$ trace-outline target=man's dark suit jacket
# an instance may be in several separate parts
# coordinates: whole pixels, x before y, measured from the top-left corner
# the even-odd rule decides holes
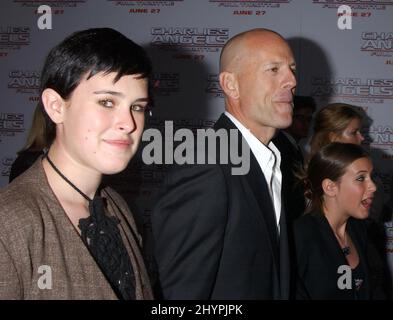
[[[281,213],[280,228],[280,236],[278,233],[273,205],[265,178],[255,158],[250,150],[250,171],[245,175],[231,175],[231,165],[220,164],[214,165],[189,165],[177,166],[168,173],[165,187],[152,214],[152,224],[155,247],[155,258],[158,266],[160,285],[164,299],[287,299],[289,295],[289,263],[286,222],[284,212]],[[238,128],[223,114],[214,126],[216,130],[222,128],[229,130]]]
[[[338,280],[344,273],[338,273],[339,266],[348,264],[344,255],[341,251],[332,229],[324,215],[319,213],[311,213],[303,216],[296,221],[294,225],[294,230],[297,258],[297,263],[300,282],[297,294],[298,299],[327,300],[349,300],[356,299],[354,295],[354,290],[346,289],[340,289],[338,286]],[[364,286],[363,299],[368,299],[370,295],[368,270],[366,254],[367,238],[367,232],[365,226],[365,221],[350,218],[347,223],[347,229],[351,238],[355,245],[359,256],[359,262],[364,270],[365,278],[362,285]]]
[[[287,215],[288,223],[292,222],[302,215],[305,210],[305,204],[304,189],[295,174],[303,167],[303,157],[301,151],[288,139],[284,133],[280,130],[273,140],[273,142],[280,152],[281,156],[281,163],[282,181],[283,203],[285,211]]]
[[[297,273],[296,265],[293,262],[296,258],[293,235],[293,222],[303,214],[305,210],[305,203],[304,188],[295,174],[300,171],[304,166],[304,162],[301,150],[293,144],[281,129],[276,135],[272,141],[281,153],[281,164],[280,166],[282,174],[282,203],[286,215],[288,230],[288,238],[290,253],[291,267],[291,289],[295,289],[296,285]],[[291,290],[291,298],[295,297],[296,292]]]

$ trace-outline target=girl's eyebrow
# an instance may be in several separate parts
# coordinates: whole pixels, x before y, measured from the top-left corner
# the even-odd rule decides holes
[[[121,92],[120,92],[109,90],[101,90],[99,91],[95,91],[92,93],[97,94],[108,94],[116,96],[122,97],[126,96]]]

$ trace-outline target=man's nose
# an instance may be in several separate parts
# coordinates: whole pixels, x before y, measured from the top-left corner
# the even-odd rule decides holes
[[[297,81],[296,76],[294,72],[291,68],[288,68],[288,71],[285,79],[284,86],[286,88],[291,89],[291,90],[295,88],[297,84]]]

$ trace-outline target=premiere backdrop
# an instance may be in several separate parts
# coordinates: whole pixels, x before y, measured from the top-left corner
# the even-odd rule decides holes
[[[264,1],[192,0],[153,1],[89,0],[38,1],[34,0],[1,0],[0,8],[0,187],[7,185],[10,166],[24,144],[38,98],[39,75],[44,59],[49,50],[72,32],[93,27],[113,27],[146,48],[152,58],[154,67],[155,101],[153,115],[147,122],[147,126],[164,130],[164,120],[173,120],[175,128],[191,128],[210,127],[223,111],[223,97],[218,82],[218,61],[221,48],[231,36],[248,29],[262,27],[273,29],[288,39],[294,51],[298,65],[298,94],[315,96],[319,108],[329,102],[344,102],[357,105],[364,109],[371,121],[370,125],[364,128],[371,150],[377,174],[386,197],[385,202],[392,209],[393,141],[393,0],[375,1],[367,0],[280,0]],[[139,227],[145,237],[146,255],[149,264],[151,247],[149,215],[154,201],[154,193],[160,186],[165,175],[165,168],[161,165],[144,165],[141,160],[141,151],[124,173],[108,179],[122,194],[137,215]],[[339,18],[338,7],[343,4],[351,6],[352,29],[340,30],[336,24]],[[42,15],[38,10],[39,5],[49,5],[52,13],[52,29],[39,30],[38,21]],[[393,223],[387,222],[386,227],[388,238],[387,252],[393,256]]]

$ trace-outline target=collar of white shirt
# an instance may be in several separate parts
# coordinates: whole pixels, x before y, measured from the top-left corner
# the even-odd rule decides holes
[[[239,130],[248,144],[258,163],[266,179],[273,203],[278,227],[281,213],[281,187],[282,179],[280,167],[281,160],[281,156],[279,151],[271,140],[268,145],[265,145],[252,134],[250,130],[243,125],[232,115],[229,112],[225,111],[225,115],[230,119]]]

